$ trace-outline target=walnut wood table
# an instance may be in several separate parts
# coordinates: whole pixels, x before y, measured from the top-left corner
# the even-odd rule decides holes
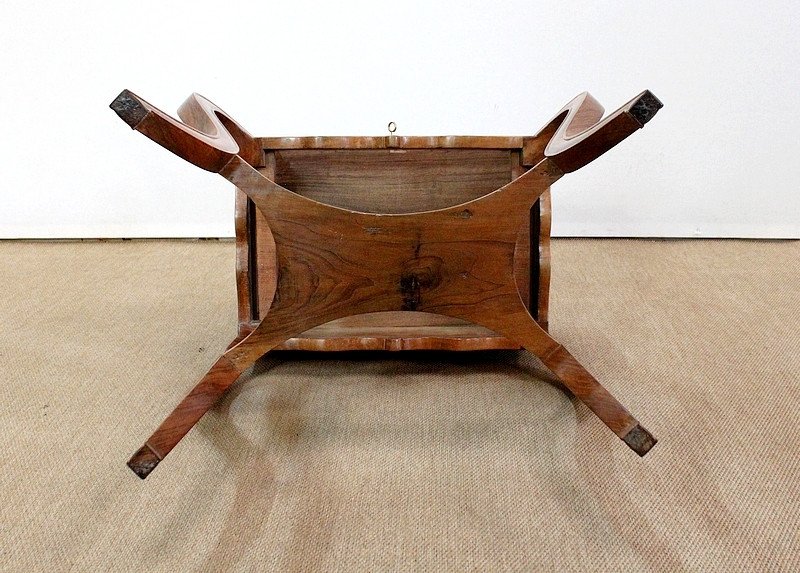
[[[209,100],[193,93],[178,110],[178,121],[125,89],[110,106],[131,127],[196,166],[222,175],[236,186],[237,284],[240,334],[127,464],[141,479],[147,476],[249,366],[270,350],[437,349],[460,350],[523,348],[533,353],[629,447],[643,456],[657,441],[546,329],[549,282],[549,187],[562,176],[586,165],[648,122],[663,104],[647,90],[604,119],[602,106],[586,92],[572,100],[534,137],[335,137],[255,138]]]

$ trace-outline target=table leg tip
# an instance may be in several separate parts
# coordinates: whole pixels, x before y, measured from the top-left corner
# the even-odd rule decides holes
[[[638,123],[642,126],[651,120],[658,110],[663,107],[663,103],[653,94],[647,89],[634,104],[631,108],[629,113],[635,118]]]
[[[130,469],[141,479],[145,479],[153,470],[160,463],[161,459],[146,443],[130,459],[127,464]]]
[[[144,106],[136,95],[126,89],[121,92],[109,107],[116,112],[119,117],[124,121],[134,130],[142,120],[147,116],[149,112]]]
[[[639,424],[632,428],[622,439],[628,446],[640,456],[644,456],[657,442],[657,440],[652,434]]]

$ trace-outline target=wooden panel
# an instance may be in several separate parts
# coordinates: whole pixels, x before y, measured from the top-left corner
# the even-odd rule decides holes
[[[536,299],[532,301],[538,311],[535,317],[542,328],[548,331],[549,295],[551,268],[551,254],[550,250],[551,236],[551,195],[549,189],[541,195],[533,209],[538,209],[538,266],[536,277],[531,279],[538,283]],[[531,236],[533,241],[535,236]]]
[[[487,329],[459,319],[428,313],[390,311],[357,315],[341,318],[311,329],[280,344],[276,349],[282,350],[333,351],[368,350],[470,350],[493,349],[520,349],[519,345]],[[253,331],[259,322],[253,322],[245,326],[245,333]]]
[[[340,351],[361,350],[471,350],[494,349],[520,349],[518,344],[487,329],[462,320],[429,313],[388,311],[345,317],[311,329],[277,346],[277,350]],[[247,325],[245,332],[253,331],[258,323],[254,322]]]
[[[457,350],[461,351],[482,350],[520,349],[519,345],[484,328],[475,325],[457,326],[428,326],[418,327],[386,326],[374,328],[342,329],[325,325],[308,331],[302,335],[289,339],[275,349],[283,350],[332,351],[367,350],[401,351],[406,350]]]
[[[517,287],[524,303],[535,319],[536,317],[536,309],[531,307],[531,282],[532,278],[531,243],[531,236],[533,219],[530,215],[525,224],[521,226],[518,238],[514,259],[514,271]],[[515,179],[523,174],[528,169],[521,165],[521,152],[515,151],[511,153],[511,178]]]
[[[236,280],[239,329],[252,319],[250,300],[249,239],[249,223],[248,210],[250,202],[244,192],[237,188],[235,203],[236,264]]]
[[[509,150],[483,149],[424,149],[399,150],[298,150],[276,151],[276,182],[297,193],[328,204],[362,212],[403,213],[446,208],[484,195],[511,181]]]
[[[262,318],[270,307],[274,294],[275,275],[277,271],[275,267],[275,244],[264,216],[258,209],[254,209],[253,218],[255,225],[256,250],[255,255],[256,279],[258,284],[254,316]],[[264,155],[264,166],[259,169],[267,177],[273,180],[275,172],[275,154],[267,151]]]
[[[445,208],[492,192],[527,170],[521,164],[519,149],[351,149],[267,150],[261,173],[293,191],[322,202],[350,209],[371,212],[411,212]],[[519,345],[486,329],[460,320],[427,313],[407,312],[386,312],[342,318],[305,332],[281,344],[277,349],[322,350],[397,350],[420,349],[465,350],[492,349],[518,349]],[[518,286],[526,303],[530,303],[531,238],[538,238],[538,224],[535,232],[527,225],[521,231],[522,238],[515,261],[515,273],[519,278]],[[253,216],[258,244],[254,265],[259,276],[268,279],[275,273],[272,244],[262,244],[268,236],[263,218],[257,211]],[[272,293],[263,291],[263,283],[259,282],[257,308],[268,308]],[[253,321],[245,330],[253,329],[257,323]],[[256,318],[264,318],[257,309]]]
[[[523,145],[523,138],[511,136],[390,136],[337,136],[283,137],[262,137],[256,139],[263,148],[269,150],[298,149],[379,149],[395,148],[404,149],[424,149],[447,148],[470,149],[521,149]]]

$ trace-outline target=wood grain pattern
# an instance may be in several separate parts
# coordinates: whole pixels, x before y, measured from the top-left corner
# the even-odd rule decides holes
[[[397,149],[521,149],[523,137],[487,136],[322,136],[320,137],[263,137],[257,138],[258,143],[265,149],[281,150],[318,149]]]
[[[355,211],[381,213],[406,213],[432,210],[462,203],[489,193],[511,180],[510,163],[510,151],[503,149],[436,149],[376,150],[296,150],[275,152],[277,166],[274,178],[267,176],[292,191],[320,202]]]
[[[538,200],[531,208],[528,219],[519,228],[516,246],[514,265],[514,274],[518,291],[528,310],[536,318],[538,313],[536,308],[531,309],[532,293],[538,289],[538,283],[534,285],[534,277],[532,273],[535,271],[531,260],[532,236],[532,225],[538,225],[536,214],[538,207]],[[521,154],[519,150],[515,150],[511,155],[511,180],[515,180],[527,171],[527,168],[521,165]]]
[[[538,230],[539,238],[538,245],[537,272],[536,276],[538,285],[536,301],[532,302],[531,307],[536,309],[536,320],[544,330],[548,330],[551,265],[550,240],[551,228],[551,201],[550,192],[548,188],[539,198],[537,203],[538,211]]]
[[[388,310],[427,311],[481,323],[463,315],[462,304],[472,308],[485,298],[509,298],[522,304],[513,276],[513,263],[519,227],[527,216],[527,210],[520,212],[518,205],[527,201],[529,208],[553,177],[552,164],[544,162],[494,193],[456,207],[423,213],[391,215],[353,212],[325,205],[294,194],[262,176],[259,172],[234,158],[221,173],[247,193],[268,220],[276,244],[279,273],[276,294],[270,311],[254,333],[264,332],[267,323],[280,323],[282,329],[299,332],[341,316]],[[238,359],[252,336],[233,350]],[[455,299],[456,292],[469,300],[463,303]]]
[[[251,248],[255,248],[255,242],[250,239],[251,228],[250,201],[244,192],[237,190],[235,201],[235,227],[236,249],[236,282],[239,331],[241,335],[243,326],[251,322],[254,318],[251,302],[251,275],[250,270]]]
[[[519,157],[519,150],[478,148],[415,149],[409,150],[356,149],[275,151],[277,171],[273,175],[262,168],[261,173],[292,191],[320,202],[354,210],[381,213],[396,213],[426,211],[458,204],[482,196],[509,182],[516,174],[511,167],[513,157]],[[422,319],[409,320],[409,313],[386,313],[383,325],[370,324],[363,315],[335,320],[323,330],[316,328],[283,342],[277,349],[322,351],[432,349],[464,350],[491,349],[519,349],[518,344],[498,335],[454,319],[448,319],[455,329],[448,331],[433,327],[438,325],[433,315],[424,314]],[[527,289],[530,262],[524,253],[517,258],[519,284]],[[498,143],[499,138],[486,138],[486,144]]]
[[[253,167],[252,161],[230,152],[220,131],[233,122],[214,107],[202,106],[209,116],[205,123],[195,118],[195,124],[213,132],[215,136],[199,137],[197,142],[185,142],[190,131],[176,128],[177,120],[166,120],[147,103],[130,109],[147,109],[146,119],[128,123],[175,153],[200,166],[215,167],[222,152],[231,156],[217,171],[247,195],[263,217],[274,242],[275,274],[258,280],[275,293],[255,329],[232,345],[129,462],[130,467],[144,479],[247,367],[265,353],[299,334],[351,315],[382,312],[426,312],[472,323],[516,342],[539,357],[564,385],[635,451],[643,456],[656,441],[636,420],[574,357],[533,319],[519,290],[516,261],[525,247],[520,247],[520,229],[529,224],[531,208],[565,172],[584,165],[644,125],[642,118],[655,106],[648,91],[604,120],[597,118],[597,108],[589,97],[580,98],[544,130],[522,150],[522,165],[541,151],[542,157],[516,178],[493,192],[454,206],[425,212],[391,214],[359,212],[321,203],[288,190]],[[541,133],[552,134],[553,144],[541,145]]]
[[[281,343],[275,350],[336,351],[367,350],[400,351],[405,350],[448,350],[452,351],[495,350],[519,350],[519,344],[487,329],[459,319],[434,314],[409,311],[392,312],[392,311],[344,317],[310,329]],[[252,323],[251,330],[258,324]]]
[[[254,208],[253,215],[255,226],[255,254],[256,276],[255,283],[257,287],[256,295],[257,305],[254,317],[259,320],[266,315],[275,295],[275,287],[278,270],[275,265],[275,243],[266,218],[259,209]],[[264,176],[270,179],[274,179],[276,170],[276,158],[274,152],[268,151],[264,157],[264,167],[260,170]]]
[[[198,94],[193,94],[181,105],[179,112],[186,123],[182,123],[156,108],[128,90],[123,90],[110,106],[128,125],[182,158],[203,169],[216,173],[237,154],[253,166],[260,160],[261,150],[254,138],[219,108]]]
[[[652,93],[646,90],[617,110],[603,119],[604,108],[586,91],[570,101],[535,137],[523,140],[523,164],[534,165],[543,157],[547,157],[565,173],[577,170],[595,159],[644,126],[657,112],[664,105]]]
[[[520,350],[519,344],[485,328],[462,320],[430,313],[421,313],[410,311],[387,311],[339,318],[291,337],[277,346],[274,350],[293,350],[323,352],[363,351],[376,350],[383,351],[428,350],[467,351],[484,350]],[[252,321],[248,323],[240,323],[239,333],[242,337],[256,329],[260,321]]]

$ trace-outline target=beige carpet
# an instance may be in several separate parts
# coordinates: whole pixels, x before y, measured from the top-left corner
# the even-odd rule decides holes
[[[125,467],[126,460],[234,337],[233,243],[210,242],[0,243],[0,460],[0,568],[9,571],[725,571],[799,571],[800,560],[800,242],[563,240],[554,242],[551,330],[661,441],[646,458],[639,459],[583,406],[552,385],[536,360],[512,353],[317,356],[263,360],[143,483]]]

